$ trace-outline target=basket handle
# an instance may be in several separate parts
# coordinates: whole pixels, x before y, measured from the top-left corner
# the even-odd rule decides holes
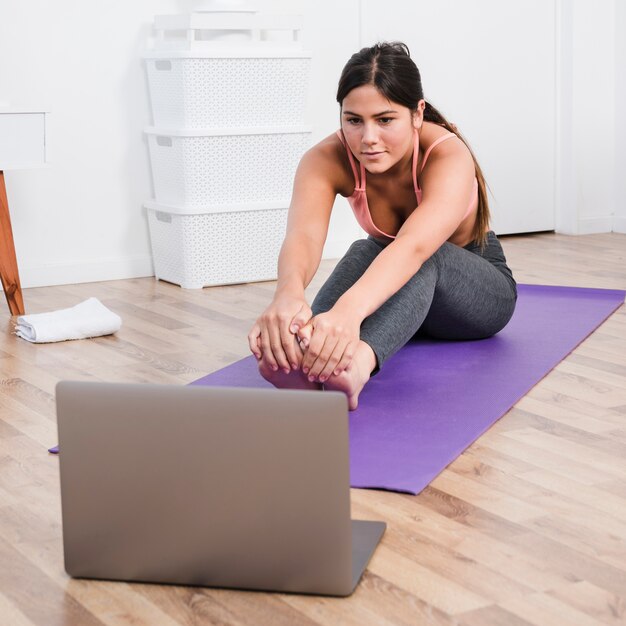
[[[172,147],[172,138],[167,136],[157,136],[156,138],[156,142],[158,146],[165,147]]]
[[[165,212],[159,211],[155,211],[154,213],[157,220],[164,223],[171,223],[172,221],[172,216],[169,214]]]
[[[158,71],[171,71],[172,67],[172,65],[171,61],[162,59],[157,59],[155,62],[155,69]]]

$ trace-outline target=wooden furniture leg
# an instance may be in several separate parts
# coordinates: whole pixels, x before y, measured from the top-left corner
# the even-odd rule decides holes
[[[7,196],[4,178],[4,172],[0,169],[0,277],[11,315],[20,315],[24,314],[24,307],[16,257]]]

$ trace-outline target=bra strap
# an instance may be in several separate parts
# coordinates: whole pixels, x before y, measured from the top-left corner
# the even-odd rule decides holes
[[[414,128],[414,142],[412,162],[412,175],[414,186],[416,193],[419,188],[417,182],[416,172],[417,166],[419,147],[419,136],[416,128]]]
[[[453,133],[449,133],[448,135],[445,135],[434,141],[429,147],[426,152],[420,169],[420,173],[422,172],[427,160],[430,153],[436,146],[444,141],[453,137],[457,137],[457,135]]]

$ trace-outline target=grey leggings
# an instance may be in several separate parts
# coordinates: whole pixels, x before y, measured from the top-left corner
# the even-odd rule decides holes
[[[415,275],[395,294],[363,321],[359,337],[373,349],[377,360],[376,373],[387,359],[416,335],[451,340],[466,340],[486,338],[500,331],[508,322],[513,314],[517,298],[516,283],[508,266],[500,243],[493,231],[489,231],[486,246],[482,252],[477,244],[470,244],[462,248],[447,241],[426,261]],[[386,244],[370,236],[354,242],[319,291],[312,305],[314,315],[330,310],[340,296],[359,279]]]

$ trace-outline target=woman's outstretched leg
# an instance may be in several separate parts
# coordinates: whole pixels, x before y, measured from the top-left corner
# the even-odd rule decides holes
[[[372,262],[382,250],[383,246],[372,239],[361,239],[353,243],[339,262],[314,299],[312,306],[313,315],[317,315],[331,309],[339,298],[363,275]],[[332,375],[326,380],[322,381],[325,389],[342,391],[347,395],[350,411],[357,408],[359,394],[369,379],[373,370],[377,369],[377,360],[376,355],[370,344],[360,339],[351,364],[338,376]]]

